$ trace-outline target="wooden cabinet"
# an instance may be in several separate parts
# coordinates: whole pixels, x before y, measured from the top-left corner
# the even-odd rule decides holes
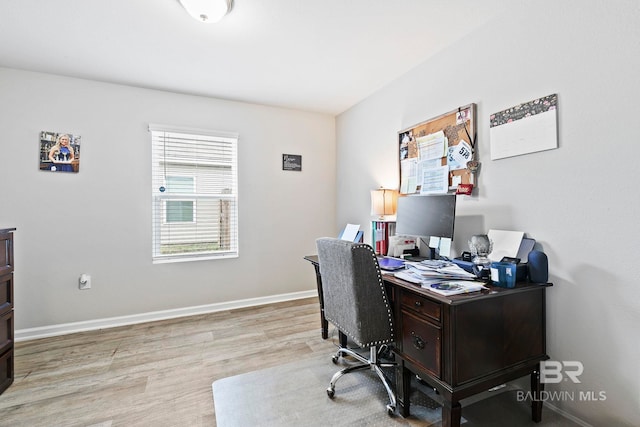
[[[392,292],[396,325],[400,335],[396,344],[396,352],[400,359],[397,381],[397,396],[402,416],[409,415],[410,376],[412,371],[443,395],[445,402],[443,409],[443,426],[459,426],[461,411],[460,400],[525,375],[531,375],[532,392],[539,393],[542,389],[539,378],[539,363],[547,359],[545,339],[545,289],[551,284],[520,284],[512,289],[490,287],[489,291],[483,293],[443,297],[391,276],[385,276],[385,282]],[[539,422],[541,415],[541,401],[534,401],[532,408],[532,419]]]
[[[14,334],[13,311],[14,302],[13,283],[14,258],[13,251],[13,229],[0,228],[0,394],[6,390],[13,382],[14,378]]]

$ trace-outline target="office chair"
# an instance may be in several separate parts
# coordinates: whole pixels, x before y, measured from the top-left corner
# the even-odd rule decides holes
[[[341,356],[349,355],[361,363],[347,367],[334,374],[327,389],[328,396],[333,399],[335,392],[335,385],[339,378],[350,372],[369,368],[375,372],[381,380],[388,394],[390,403],[386,407],[388,415],[392,415],[397,407],[395,394],[380,367],[394,367],[393,363],[379,363],[380,352],[385,349],[386,344],[394,342],[394,330],[392,309],[386,295],[381,273],[375,253],[369,245],[332,238],[321,238],[316,240],[324,301],[325,318],[360,347],[369,349],[369,359],[345,347],[340,347],[332,359],[336,364]]]

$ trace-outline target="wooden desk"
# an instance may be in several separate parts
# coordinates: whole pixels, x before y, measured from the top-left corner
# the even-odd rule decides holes
[[[321,324],[321,335],[323,339],[328,339],[328,322],[324,315],[324,310],[323,295],[321,275],[320,273],[318,257],[317,255],[310,255],[303,258],[308,261],[313,265],[315,270],[317,287],[319,299],[320,308]]]
[[[385,281],[393,299],[395,327],[398,334],[395,351],[400,360],[397,376],[396,389],[400,413],[404,416],[409,416],[410,375],[414,372],[438,391],[444,398],[442,426],[460,427],[461,407],[459,400],[530,374],[532,394],[537,397],[543,389],[540,379],[539,363],[549,358],[546,353],[545,289],[552,284],[536,284],[522,283],[511,289],[490,286],[486,292],[450,297],[444,297],[410,283],[386,274]],[[537,400],[532,403],[532,419],[537,422],[541,421],[542,400]]]
[[[490,286],[487,292],[445,297],[390,275],[384,275],[384,281],[393,304],[396,339],[395,353],[398,359],[398,371],[396,377],[396,392],[400,415],[408,416],[410,412],[409,398],[411,372],[417,374],[440,393],[445,400],[442,416],[442,427],[460,427],[461,409],[460,400],[525,375],[530,375],[532,392],[535,397],[544,389],[539,376],[540,362],[548,359],[546,352],[545,291],[551,284],[538,284],[522,283],[511,289]],[[315,266],[321,309],[321,323],[326,326],[323,310],[321,279],[317,257],[309,256],[305,259]],[[541,420],[542,400],[537,400],[532,403],[532,419],[537,422]]]

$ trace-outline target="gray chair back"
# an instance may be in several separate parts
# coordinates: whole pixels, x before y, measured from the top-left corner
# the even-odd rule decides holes
[[[392,310],[386,293],[376,255],[371,246],[332,238],[321,238],[316,241],[321,276],[324,301],[324,312],[326,319],[354,341],[360,347],[380,346],[394,341],[394,330]]]

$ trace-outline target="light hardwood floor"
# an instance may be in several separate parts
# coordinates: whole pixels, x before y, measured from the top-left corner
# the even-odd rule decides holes
[[[319,304],[316,297],[256,307],[108,329],[16,343],[15,348],[15,380],[13,385],[0,396],[0,426],[49,427],[53,426],[86,427],[155,426],[216,426],[211,385],[217,379],[278,365],[316,354],[330,354],[336,349],[337,339],[322,340],[320,334]]]

